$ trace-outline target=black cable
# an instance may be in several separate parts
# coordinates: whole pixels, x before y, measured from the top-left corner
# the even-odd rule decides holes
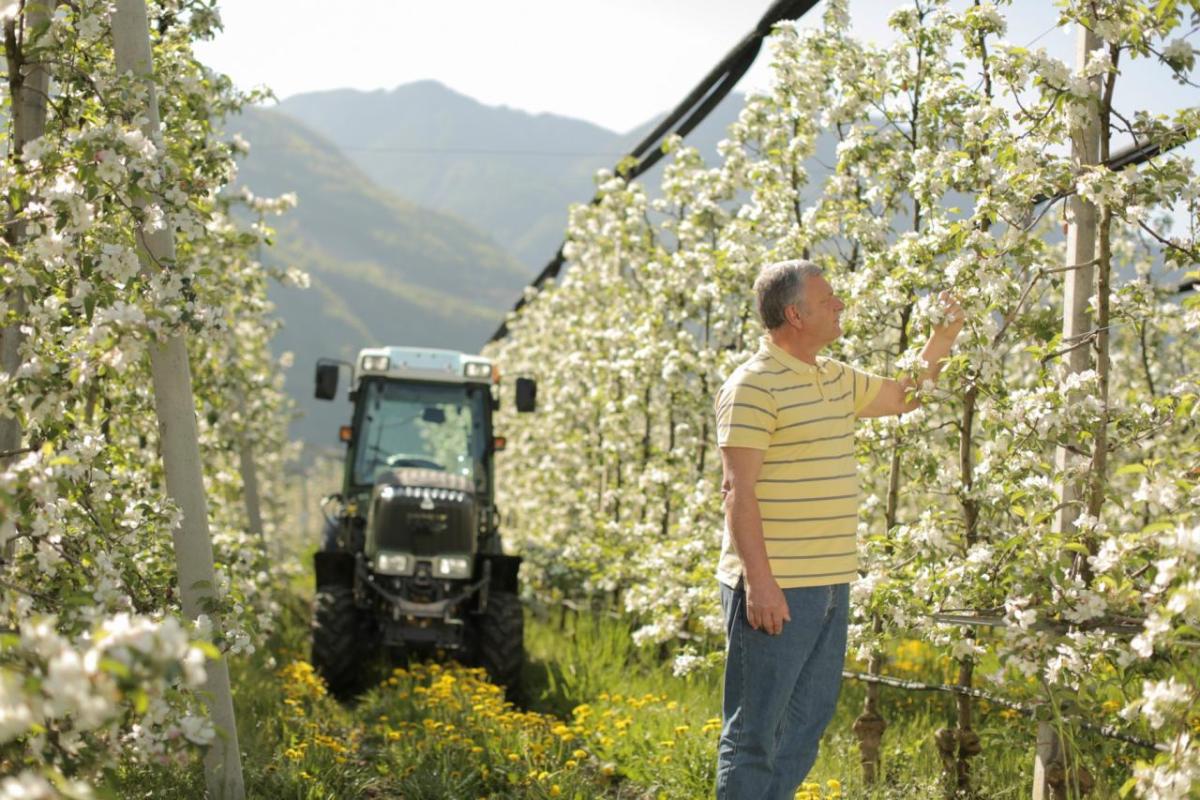
[[[682,137],[685,136],[701,123],[708,115],[728,94],[753,63],[759,48],[757,44],[748,55],[728,73],[722,81],[703,101],[673,133]],[[666,153],[660,145],[648,153],[634,168],[623,174],[626,180],[632,180],[651,169]]]
[[[662,157],[662,141],[672,134],[684,136],[695,128],[732,89],[753,63],[765,38],[779,22],[797,19],[817,4],[818,0],[776,0],[764,14],[752,31],[745,36],[649,134],[630,151],[629,156],[638,159],[637,164],[619,173],[627,180],[633,180],[654,166]],[[564,263],[563,250],[561,245],[556,254],[529,286],[536,289],[546,281],[558,275]],[[487,341],[496,341],[507,336],[507,323],[502,323]],[[514,312],[520,310],[526,301],[524,293],[512,308]],[[598,194],[590,202],[595,205],[599,200]]]
[[[1185,125],[1177,125],[1171,130],[1170,135],[1163,140],[1132,144],[1119,150],[1103,164],[1114,171],[1141,164],[1161,154],[1181,146],[1193,140],[1197,133],[1189,133]],[[1052,202],[1065,198],[1074,192],[1068,191],[1050,195],[1040,195],[1031,202],[1035,206],[1047,201]]]
[[[631,151],[630,156],[640,159],[636,165],[620,174],[628,180],[632,180],[652,168],[663,155],[661,141],[676,122],[688,115],[674,132],[683,137],[696,127],[728,93],[754,62],[764,38],[778,22],[788,19],[797,19],[813,7],[818,0],[777,0],[766,13],[753,31],[745,36],[665,119]],[[1155,157],[1192,141],[1199,132],[1189,132],[1184,125],[1176,125],[1166,139],[1130,145],[1116,152],[1103,164],[1114,171],[1141,164]],[[555,255],[529,286],[536,289],[546,281],[558,275],[564,263],[563,248],[561,244]],[[1074,192],[1064,192],[1053,195],[1036,197],[1032,202],[1034,206],[1063,199]],[[1177,295],[1200,288],[1200,279],[1182,282],[1176,289]],[[488,341],[497,341],[507,335],[507,323],[503,321]],[[512,308],[515,313],[527,303],[523,294]],[[599,200],[598,194],[590,201],[594,206]]]

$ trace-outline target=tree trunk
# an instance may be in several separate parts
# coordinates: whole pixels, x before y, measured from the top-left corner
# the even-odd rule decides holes
[[[182,610],[187,619],[196,619],[204,610],[205,601],[213,597],[215,578],[189,363],[184,336],[175,334],[150,346],[151,370],[167,493],[182,511],[182,523],[173,533]],[[245,795],[227,662],[223,658],[209,663],[205,687],[211,719],[218,732],[204,759],[208,795],[215,800],[242,800]],[[113,21],[114,48],[118,73],[150,77],[153,70],[145,0],[117,0]],[[139,253],[144,271],[152,270],[155,264],[171,264],[175,256],[172,230],[167,226],[153,232],[138,229]],[[157,102],[152,82],[148,80],[144,132],[148,137],[157,138],[160,132]]]

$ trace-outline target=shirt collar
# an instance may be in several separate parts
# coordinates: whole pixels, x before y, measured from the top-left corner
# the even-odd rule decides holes
[[[760,352],[765,353],[789,369],[801,375],[808,376],[820,375],[824,367],[825,360],[819,357],[817,365],[809,364],[793,356],[770,340],[769,336],[762,336],[760,340]]]

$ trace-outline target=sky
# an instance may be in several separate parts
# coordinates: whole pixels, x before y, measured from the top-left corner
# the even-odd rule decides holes
[[[454,4],[419,0],[225,0],[220,4],[225,31],[197,49],[205,63],[230,75],[241,88],[268,86],[281,99],[299,93],[339,88],[386,89],[429,78],[488,105],[504,105],[534,113],[547,112],[589,121],[622,133],[675,106],[752,27],[771,4],[770,0],[507,0],[459,0]],[[1015,0],[1006,12],[1011,43],[1039,45],[1072,65],[1075,33],[1054,27],[1056,15],[1049,0]],[[1160,112],[1200,102],[1200,90],[1171,83],[1145,63],[1117,85],[1137,94],[1138,104]],[[889,11],[912,0],[850,0],[856,35],[882,43],[891,38],[885,22]],[[766,47],[737,90],[763,89],[770,81]],[[823,2],[805,16],[801,24],[819,25]]]

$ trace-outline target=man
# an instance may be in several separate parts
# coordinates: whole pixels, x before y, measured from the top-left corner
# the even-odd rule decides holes
[[[759,315],[768,332],[755,356],[738,368],[722,387],[716,402],[718,438],[723,463],[726,525],[718,570],[727,634],[727,653],[716,791],[719,800],[790,800],[816,760],[820,738],[835,711],[846,647],[849,583],[857,577],[856,543],[858,483],[854,453],[854,418],[903,414],[917,407],[912,378],[890,381],[817,354],[841,335],[839,318],[844,306],[814,263],[788,260],[764,268],[754,284]],[[921,355],[925,365],[919,384],[935,380],[963,324],[963,312],[951,295],[941,293],[945,321],[936,326]]]

